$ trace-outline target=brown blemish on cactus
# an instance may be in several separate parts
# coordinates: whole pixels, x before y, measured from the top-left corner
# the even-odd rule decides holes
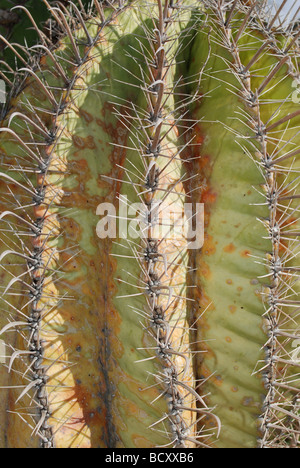
[[[121,325],[119,317],[111,301],[110,296],[104,292],[103,296],[99,297],[94,293],[101,287],[101,291],[114,290],[113,281],[113,271],[103,277],[100,267],[93,268],[88,275],[88,284],[85,277],[86,273],[85,265],[90,265],[94,258],[82,251],[78,261],[80,263],[83,274],[82,278],[76,277],[73,281],[70,277],[67,282],[70,290],[76,299],[76,309],[71,303],[68,309],[64,306],[60,312],[66,323],[72,323],[71,335],[65,332],[63,339],[64,347],[77,350],[79,343],[82,354],[80,365],[76,366],[73,371],[73,378],[77,381],[82,381],[80,385],[75,386],[73,400],[75,395],[74,412],[77,405],[82,410],[82,415],[78,417],[77,424],[82,417],[82,427],[87,426],[91,434],[89,443],[84,443],[91,447],[98,447],[102,440],[104,446],[114,446],[117,439],[113,426],[112,415],[112,403],[111,399],[112,391],[108,374],[110,370],[109,362],[111,353],[110,346],[113,342],[114,355],[122,354],[122,347],[113,339],[109,345],[108,338],[118,334]],[[108,248],[98,253],[97,258],[107,264]],[[92,329],[103,329],[103,334],[98,337],[93,334]],[[85,318],[89,307],[88,322],[91,333],[88,332]],[[84,337],[81,332],[82,328],[87,331]],[[108,306],[110,311],[109,316],[106,312]],[[82,296],[85,300],[81,301]]]
[[[249,407],[257,406],[257,402],[256,404],[253,398],[254,397],[247,397],[247,396],[242,399],[242,405],[248,407]]]
[[[233,253],[236,249],[236,247],[231,243],[229,244],[228,245],[224,247],[223,251],[227,253]]]
[[[210,256],[215,254],[216,252],[215,242],[214,241],[212,236],[207,234],[205,234],[205,242],[203,248],[203,254],[206,256]]]
[[[216,192],[211,189],[213,188],[207,188],[207,189],[203,191],[201,198],[201,202],[205,204],[205,206],[208,205],[212,205],[216,202],[217,196]]]
[[[35,218],[46,218],[47,213],[48,209],[48,207],[44,205],[38,205],[33,207],[33,211]]]
[[[81,363],[74,367],[69,377],[75,380],[74,390],[69,399],[73,402],[73,419],[70,425],[70,434],[76,428],[77,433],[90,433],[79,446],[86,447],[115,447],[118,440],[115,424],[121,428],[122,424],[114,410],[113,397],[120,381],[128,382],[129,378],[122,373],[116,364],[124,353],[124,348],[118,338],[121,327],[121,319],[112,301],[113,296],[117,293],[114,278],[118,263],[110,256],[112,240],[101,241],[97,238],[95,229],[86,246],[95,249],[94,255],[88,253],[85,248],[85,226],[80,224],[67,213],[61,220],[61,228],[64,233],[64,241],[61,247],[60,262],[64,266],[62,271],[65,275],[64,280],[58,286],[58,291],[62,296],[67,288],[70,292],[73,301],[64,303],[58,309],[62,322],[73,324],[61,337],[62,349],[68,349],[71,355],[81,350]],[[85,151],[97,147],[92,137],[83,138],[73,134],[73,154],[69,156],[68,174],[74,176],[71,190],[67,188],[61,200],[62,207],[88,210],[94,216],[96,228],[96,207],[103,202],[115,203],[121,188],[121,183],[116,181],[109,183],[92,173]],[[122,166],[126,156],[125,150],[114,150],[110,144],[110,152],[108,158],[110,162],[110,175],[119,179],[123,178],[122,169],[116,168],[115,161]],[[114,134],[113,138],[124,143],[127,137],[123,126],[119,131],[111,128],[105,130]],[[88,183],[96,177],[96,187],[106,188],[105,196],[101,196],[102,190],[92,195]],[[92,120],[86,113],[83,118],[87,125],[92,125]],[[136,404],[132,403],[132,411],[137,411]],[[77,243],[81,247],[79,257],[78,254]],[[95,335],[94,330],[101,330],[100,334]],[[60,446],[60,435],[56,444]],[[70,239],[74,247],[70,249]],[[103,293],[98,295],[99,289]],[[81,330],[85,330],[84,336]]]
[[[223,380],[221,376],[219,375],[212,375],[211,370],[205,365],[207,364],[203,364],[201,369],[201,373],[199,374],[199,378],[203,380],[209,379],[210,382],[214,385],[221,387],[223,383]]]
[[[242,251],[240,255],[242,256],[240,257],[246,258],[250,256],[251,255],[251,251],[246,249]]]
[[[95,396],[90,389],[82,385],[81,379],[77,379],[73,391],[73,399],[77,401],[82,409],[82,417],[73,417],[70,421],[71,425],[80,423],[88,426],[101,424],[101,412],[96,407],[93,411],[92,409],[95,402]]]
[[[211,277],[211,271],[207,263],[205,263],[202,259],[198,267],[200,272],[201,276],[207,279],[210,279]]]
[[[223,385],[224,381],[221,375],[216,375],[214,378],[212,375],[211,380],[211,382],[215,385],[219,387],[221,387]]]
[[[82,109],[80,109],[78,113],[80,114],[78,115],[81,115],[88,124],[94,121],[94,119],[93,115]]]
[[[96,147],[93,136],[90,135],[86,137],[80,137],[77,135],[73,135],[72,138],[72,140],[75,146],[80,149],[95,149]]]

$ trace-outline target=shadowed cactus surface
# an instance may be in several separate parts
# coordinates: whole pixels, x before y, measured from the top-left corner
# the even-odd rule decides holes
[[[5,70],[13,72],[17,64],[21,65],[18,58],[7,45],[7,41],[17,46],[18,51],[24,59],[28,60],[29,48],[34,45],[40,36],[41,32],[45,34],[52,42],[56,41],[56,26],[46,4],[42,1],[26,0],[19,1],[15,0],[2,0],[0,8],[0,57]],[[86,0],[78,1],[73,2],[79,7],[79,3],[88,9],[90,2]],[[61,4],[66,7],[69,5],[69,0],[62,0]],[[35,25],[31,21],[34,20]]]
[[[30,60],[20,56],[16,44],[6,46],[22,63],[14,73],[10,65],[5,79],[10,88],[2,108],[0,135],[0,238],[1,293],[0,446],[4,448],[154,448],[299,448],[299,292],[298,159],[300,152],[299,29],[295,13],[284,19],[287,1],[269,11],[266,2],[172,0],[95,2],[91,5],[43,3],[55,31],[55,45],[44,31],[37,31],[39,42],[29,50]]]

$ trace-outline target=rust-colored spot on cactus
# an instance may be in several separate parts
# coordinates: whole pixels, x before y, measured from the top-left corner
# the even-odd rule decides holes
[[[47,184],[45,174],[38,174],[37,177],[37,183],[40,187],[41,186],[45,187]]]
[[[202,260],[199,266],[199,274],[203,277],[207,279],[210,279],[211,277],[211,271],[208,265],[208,264],[203,261]]]
[[[61,254],[61,258],[63,259],[65,267],[65,271],[74,271],[75,269],[79,269],[79,265],[77,259],[76,261],[76,257],[68,252],[62,252]]]
[[[204,364],[202,364],[200,376],[201,379],[206,380],[204,379],[209,379],[210,383],[211,383],[219,387],[221,387],[223,383],[223,380],[221,376],[216,374],[212,375],[211,370]]]
[[[34,216],[37,218],[44,218],[46,215],[48,211],[48,207],[44,205],[37,205],[33,207]]]
[[[207,256],[209,256],[215,254],[216,250],[215,244],[212,236],[210,235],[205,235],[205,239],[203,247],[203,254]]]
[[[223,251],[227,253],[232,253],[236,250],[236,246],[235,248],[234,244],[231,243],[229,244],[228,245],[224,247]]]
[[[215,191],[213,191],[210,187],[202,192],[201,202],[205,204],[211,205],[215,203],[216,201],[217,195]]]
[[[36,237],[32,237],[31,240],[32,245],[35,249],[39,249],[43,246],[44,242],[43,238],[41,237],[43,236],[34,236]]]
[[[87,123],[91,123],[94,119],[93,115],[82,109],[79,110],[79,115],[81,115]]]
[[[224,381],[221,375],[217,375],[214,377],[212,377],[212,381],[216,386],[220,387],[222,386]]]
[[[241,256],[245,258],[250,257],[248,256],[252,253],[248,250],[246,249],[241,252]]]
[[[72,138],[72,140],[75,146],[80,149],[95,149],[96,147],[93,136],[90,135],[85,138],[77,135],[73,135]]]
[[[247,397],[247,396],[242,399],[242,405],[247,407],[256,406],[255,402],[254,401],[253,397]]]
[[[41,57],[40,60],[40,65],[42,66],[46,66],[47,64],[48,57],[45,55]]]
[[[198,294],[197,293],[197,298],[199,305],[204,309],[208,309],[206,310],[210,312],[216,309],[210,297],[207,296],[203,290],[200,290]]]
[[[231,305],[228,307],[231,314],[234,314],[236,312],[237,308],[235,305]]]
[[[83,385],[80,380],[76,380],[74,388],[74,396],[82,409],[83,413],[83,417],[78,419],[74,418],[69,423],[83,422],[88,425],[97,423],[97,419],[99,423],[100,416],[98,412],[94,410],[92,405],[92,401],[94,397],[90,389]]]

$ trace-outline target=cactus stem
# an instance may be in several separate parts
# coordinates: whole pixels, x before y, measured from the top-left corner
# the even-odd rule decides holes
[[[297,360],[285,358],[291,356],[286,349],[286,343],[280,343],[277,337],[285,331],[281,332],[280,317],[284,314],[284,320],[290,321],[292,316],[290,310],[284,311],[284,307],[298,307],[299,301],[286,299],[280,296],[285,288],[293,293],[292,286],[286,282],[288,277],[293,278],[292,268],[287,271],[283,263],[288,259],[280,251],[279,244],[284,245],[284,240],[290,237],[297,237],[298,232],[286,231],[280,232],[276,226],[279,218],[283,229],[292,215],[288,207],[279,205],[277,174],[271,169],[278,161],[282,162],[299,153],[298,149],[263,165],[267,193],[276,194],[276,199],[272,199],[271,203],[267,201],[269,208],[270,237],[273,250],[267,261],[269,272],[265,277],[269,277],[271,281],[266,293],[269,306],[266,312],[268,324],[268,340],[264,347],[265,357],[263,364],[254,374],[259,373],[265,375],[267,392],[263,406],[263,412],[260,418],[260,426],[261,436],[258,441],[259,448],[272,447],[277,447],[278,441],[283,442],[285,437],[299,434],[299,430],[294,429],[294,425],[289,424],[289,418],[294,421],[298,420],[295,401],[294,406],[284,394],[277,395],[276,382],[279,376],[285,374],[289,366],[299,367]],[[252,117],[255,123],[256,138],[260,147],[258,158],[265,163],[268,159],[268,143],[270,139],[270,132],[285,124],[289,125],[300,115],[300,111],[290,112],[271,124],[270,123],[285,101],[277,104],[278,108],[265,125],[263,121],[263,110],[260,98],[269,91],[271,82],[291,58],[286,52],[280,52],[277,63],[262,81],[257,90],[251,89],[251,78],[245,81],[243,72],[240,73],[240,81],[244,95],[245,103],[248,108],[254,107],[255,111]],[[236,26],[232,26],[233,12],[230,13],[230,21],[224,22],[223,17],[225,9],[226,1],[220,1],[216,7],[208,1],[210,8],[214,10],[218,23],[221,28],[226,39],[226,46],[231,52],[236,70],[249,71],[258,60],[266,46],[264,42],[245,68],[241,66],[242,62],[238,49],[237,43],[242,37],[242,33],[238,32],[233,41],[231,31]],[[286,2],[284,0],[269,24],[267,29],[271,30]],[[298,198],[296,191],[298,184],[292,190],[292,195],[283,198],[290,200]],[[280,145],[281,141],[272,138],[278,152],[282,151]],[[275,439],[270,437],[270,430],[276,433]],[[285,367],[285,372],[279,371],[279,366]],[[295,338],[292,333],[287,339],[291,340]],[[282,414],[289,417],[281,419]],[[254,98],[247,99],[248,94]],[[278,396],[280,403],[276,404]],[[292,135],[291,141],[296,137]],[[242,30],[247,30],[241,25]],[[281,292],[279,286],[281,281]]]
[[[132,248],[133,255],[136,259],[144,275],[140,281],[140,285],[136,286],[127,280],[118,280],[142,291],[118,297],[129,298],[146,295],[149,311],[133,310],[146,319],[150,326],[143,327],[154,340],[157,345],[145,349],[156,350],[156,356],[145,357],[135,362],[141,363],[158,358],[163,370],[156,377],[163,387],[161,395],[169,399],[169,413],[151,425],[150,428],[158,427],[164,422],[168,422],[172,431],[167,430],[166,435],[173,434],[171,444],[159,446],[187,447],[191,445],[206,446],[200,439],[207,436],[201,431],[197,431],[196,427],[200,419],[210,414],[215,421],[217,434],[220,430],[220,420],[212,414],[205,402],[192,387],[185,382],[190,380],[193,355],[189,348],[181,349],[180,341],[189,334],[191,328],[181,325],[186,320],[184,302],[191,300],[176,292],[176,282],[181,280],[182,273],[174,274],[182,260],[186,248],[184,245],[171,259],[175,252],[168,252],[168,238],[170,231],[163,235],[161,239],[155,239],[153,217],[156,211],[157,198],[160,193],[159,204],[163,206],[173,194],[179,198],[189,196],[179,191],[183,184],[197,176],[184,173],[177,179],[167,182],[174,171],[174,165],[181,161],[181,154],[190,142],[179,148],[170,150],[169,145],[166,141],[177,129],[185,115],[184,104],[194,100],[189,96],[184,95],[184,102],[174,111],[168,107],[168,102],[176,93],[180,86],[180,79],[169,90],[169,76],[175,63],[176,54],[170,58],[170,52],[174,47],[174,43],[177,39],[169,30],[180,14],[182,8],[167,1],[156,0],[158,16],[152,18],[153,30],[143,28],[152,56],[139,39],[140,51],[133,49],[142,56],[149,71],[148,77],[143,73],[141,78],[134,76],[141,83],[148,106],[148,113],[132,104],[133,115],[116,114],[137,140],[132,149],[140,152],[142,164],[145,170],[144,183],[146,191],[138,192],[142,179],[140,171],[132,164],[133,170],[126,168],[125,173],[144,208],[144,213],[149,219],[145,226],[146,240],[146,251],[141,253]],[[137,135],[130,129],[130,123],[136,121],[139,125]],[[193,418],[192,413],[200,415],[200,418]],[[171,114],[176,122],[169,122]],[[181,362],[179,369],[176,362],[179,358]],[[177,335],[182,330],[183,336]],[[191,421],[186,420],[188,414]],[[166,158],[166,163],[160,164]],[[135,182],[136,177],[140,182]]]
[[[54,448],[54,435],[60,428],[53,429],[48,422],[55,412],[49,408],[54,404],[49,401],[48,388],[65,389],[65,385],[48,385],[48,376],[50,369],[61,360],[63,353],[55,359],[46,358],[51,362],[45,366],[45,344],[40,335],[42,330],[41,321],[52,312],[54,307],[46,292],[48,285],[55,284],[58,280],[47,279],[47,274],[53,273],[52,264],[57,255],[56,249],[50,248],[47,244],[55,228],[51,223],[54,219],[53,214],[48,213],[51,206],[58,195],[58,190],[47,183],[46,178],[50,172],[54,174],[53,154],[59,143],[64,129],[56,130],[58,116],[71,105],[70,94],[82,72],[81,68],[85,66],[89,59],[90,52],[102,33],[103,25],[98,29],[97,36],[92,40],[89,33],[87,49],[82,59],[74,36],[62,10],[53,8],[45,1],[51,13],[61,27],[62,31],[68,36],[74,52],[76,61],[72,78],[68,78],[65,66],[62,65],[62,57],[47,48],[43,32],[37,31],[44,44],[34,47],[41,49],[52,61],[54,69],[63,80],[66,85],[58,90],[51,87],[43,75],[38,76],[38,71],[28,66],[26,61],[4,37],[4,41],[26,67],[19,69],[18,74],[24,72],[35,80],[50,104],[51,108],[37,110],[29,101],[28,106],[37,116],[35,121],[25,113],[17,111],[12,113],[9,117],[8,127],[1,128],[0,132],[10,134],[26,152],[27,167],[21,168],[17,165],[9,170],[15,170],[23,175],[23,181],[16,180],[5,173],[0,173],[0,177],[6,181],[8,188],[16,203],[14,210],[8,210],[0,214],[0,219],[7,222],[6,218],[13,217],[16,224],[21,223],[28,229],[24,234],[16,225],[14,234],[18,237],[25,236],[32,239],[32,250],[26,255],[20,251],[6,250],[1,256],[1,260],[10,255],[14,255],[22,259],[26,265],[24,273],[17,275],[12,274],[12,278],[5,287],[2,298],[14,312],[27,319],[26,321],[12,320],[1,329],[1,334],[14,329],[22,336],[29,349],[21,350],[13,348],[7,370],[19,374],[14,368],[15,361],[28,357],[29,363],[22,374],[25,385],[4,386],[1,388],[22,389],[16,400],[15,405],[31,394],[32,403],[29,411],[21,410],[14,411],[32,430],[31,436],[37,436],[43,448]],[[15,297],[23,295],[13,292],[13,287],[18,281],[28,293],[29,298],[20,310],[3,297],[11,295]],[[18,118],[28,127],[29,141],[25,142],[10,126]],[[9,184],[22,188],[31,201],[27,206],[19,206],[19,202],[10,189]],[[34,208],[35,218],[22,215],[29,206]],[[83,26],[83,18],[78,9],[73,7],[76,14],[75,20]],[[36,188],[26,173],[36,174],[38,183]],[[38,113],[42,111],[45,116],[52,114],[53,118],[46,123]],[[40,135],[41,140],[36,142],[32,132],[32,128]],[[106,21],[105,25],[115,18],[117,11]],[[27,10],[34,27],[38,27]],[[23,277],[27,274],[31,279],[31,283]],[[67,299],[63,297],[57,297],[58,302]],[[1,265],[2,269],[11,274],[5,266]],[[30,167],[30,163],[37,163],[37,167]],[[22,330],[28,331],[29,337],[25,336]],[[63,265],[54,270],[57,274]],[[56,99],[57,91],[62,94]],[[28,307],[29,314],[24,313]],[[62,426],[67,423],[64,419]],[[66,64],[71,62],[65,59]],[[49,333],[44,329],[44,334]],[[73,260],[74,254],[69,261]]]

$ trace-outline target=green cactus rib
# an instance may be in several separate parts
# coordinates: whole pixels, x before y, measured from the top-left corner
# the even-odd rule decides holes
[[[293,24],[279,23],[280,7],[275,16],[265,17],[266,2],[234,0],[179,0],[93,1],[86,11],[82,2],[52,6],[43,0],[55,32],[55,44],[37,28],[38,18],[31,18],[40,43],[20,56],[18,46],[7,43],[7,48],[22,64],[15,74],[10,66],[4,76],[11,90],[3,110],[0,131],[0,274],[1,280],[0,355],[0,446],[7,448],[152,448],[282,448],[299,447],[299,270],[298,161],[300,142],[300,112],[294,84],[299,82],[299,33]],[[205,204],[204,245],[196,250],[183,227],[185,202],[194,208]]]
[[[246,6],[241,2],[204,2],[207,9],[206,28],[201,29],[195,40],[191,54],[199,59],[186,74],[194,75],[201,63],[203,76],[200,88],[203,98],[200,105],[191,107],[190,114],[202,117],[196,136],[199,142],[194,154],[201,157],[193,170],[202,170],[203,189],[196,196],[206,202],[207,222],[205,243],[201,253],[192,254],[190,262],[199,269],[189,282],[198,284],[198,291],[193,294],[203,310],[207,310],[198,329],[198,338],[206,339],[208,344],[199,348],[208,351],[196,366],[200,375],[214,373],[216,378],[209,380],[203,392],[210,394],[209,401],[222,421],[222,432],[217,447],[257,447],[275,447],[281,448],[298,445],[299,423],[297,366],[298,368],[297,339],[299,335],[297,270],[298,241],[297,236],[298,214],[297,155],[299,151],[299,104],[292,101],[294,80],[298,73],[297,63],[298,55],[293,37],[269,32],[265,21],[258,16],[245,23],[245,17],[250,18],[251,6]],[[190,311],[193,318],[198,314],[193,304]]]
[[[173,85],[172,75],[175,63],[178,26],[174,27],[176,23],[185,25],[184,10],[174,9],[168,1],[163,4],[158,0],[158,26],[150,33],[145,30],[147,40],[151,48],[148,52],[145,46],[141,47],[141,54],[149,64],[148,77],[141,77],[141,85],[145,86],[148,105],[148,115],[138,111],[132,102],[134,110],[133,119],[140,123],[135,135],[135,146],[139,151],[144,168],[139,172],[147,170],[144,184],[146,191],[139,195],[140,183],[136,182],[132,169],[127,172],[128,179],[135,189],[143,206],[143,212],[147,219],[144,226],[145,235],[145,243],[142,254],[136,253],[136,257],[144,273],[143,278],[144,286],[139,284],[136,291],[144,290],[147,298],[147,315],[149,319],[150,336],[155,339],[155,348],[162,365],[162,370],[158,376],[164,387],[163,393],[169,400],[169,411],[159,421],[171,421],[171,442],[166,444],[176,447],[186,447],[192,444],[199,446],[206,446],[202,433],[194,430],[197,420],[192,413],[198,414],[202,418],[212,413],[210,409],[194,390],[190,351],[188,344],[188,334],[180,332],[181,327],[187,326],[185,307],[186,240],[182,238],[182,233],[173,240],[169,238],[176,233],[176,219],[172,227],[165,226],[164,233],[157,234],[157,227],[155,223],[156,209],[158,204],[161,212],[158,216],[163,216],[169,207],[176,206],[180,217],[183,205],[183,185],[186,177],[182,170],[178,153],[182,149],[176,145],[176,117],[179,111],[173,108],[171,89]],[[202,406],[197,409],[193,404],[195,397]],[[216,426],[220,425],[218,418],[212,416]],[[185,36],[188,32],[184,30],[180,33]],[[128,125],[132,119],[127,116]],[[142,135],[140,128],[144,129]],[[175,40],[169,39],[175,36]],[[175,45],[175,55],[173,51]]]

